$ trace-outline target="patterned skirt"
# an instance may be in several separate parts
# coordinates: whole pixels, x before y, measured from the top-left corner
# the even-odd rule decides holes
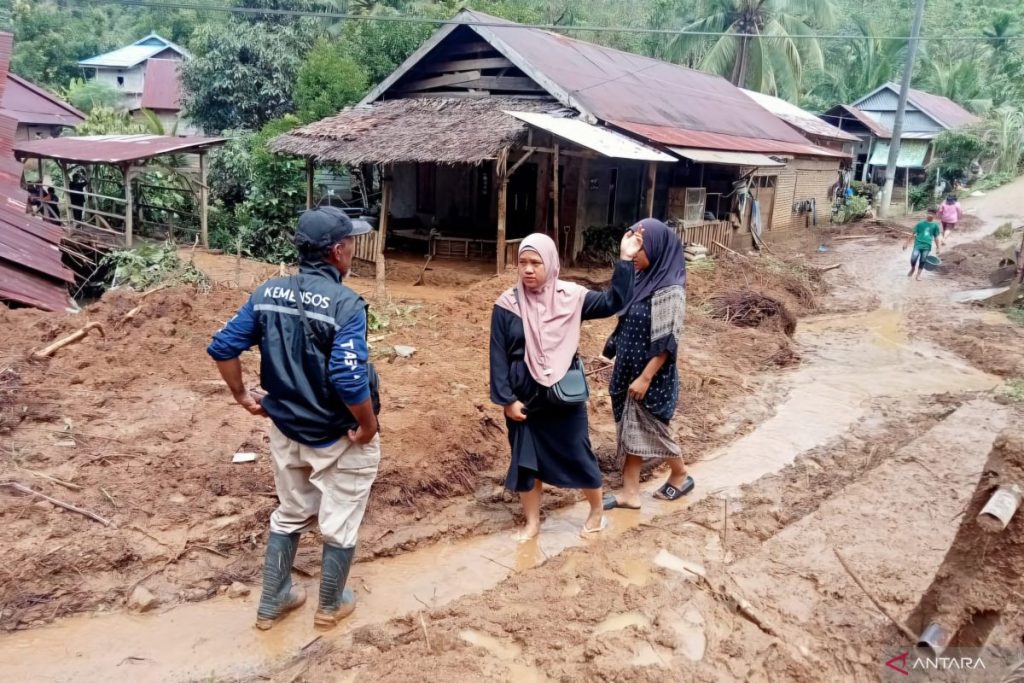
[[[621,465],[627,454],[647,459],[667,459],[681,456],[681,450],[674,438],[668,425],[655,417],[639,403],[627,396],[621,420],[617,424],[617,435],[618,439],[617,461]]]

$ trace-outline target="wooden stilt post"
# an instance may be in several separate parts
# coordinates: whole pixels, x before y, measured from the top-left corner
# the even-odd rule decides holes
[[[861,181],[867,183],[869,176],[871,155],[872,155],[875,143],[875,138],[870,136],[868,144],[867,152],[862,170],[862,174]]]
[[[556,247],[556,252],[561,253],[560,244],[560,222],[559,199],[559,181],[560,149],[559,144],[556,140],[553,145],[552,164],[552,203],[551,207],[553,230],[553,237]]]
[[[70,210],[70,197],[69,192],[70,180],[70,176],[66,162],[60,161],[58,164],[61,170],[63,180],[63,184],[60,201],[63,205],[63,211],[60,205],[53,207],[57,212],[58,218],[61,218],[63,224],[66,229],[74,227],[73,222],[73,216]],[[43,197],[44,201],[48,198]]]
[[[207,179],[207,173],[206,154],[204,152],[199,154],[200,186],[200,233],[201,243],[204,248],[209,248],[208,221],[209,191]]]
[[[909,165],[905,170],[905,213],[910,214],[909,191],[910,193],[910,182],[909,178],[910,170]]]
[[[386,296],[386,278],[385,247],[387,234],[388,216],[390,208],[392,188],[391,166],[382,167],[382,190],[381,209],[378,230],[378,247],[376,257],[376,296],[379,301],[383,301]]]
[[[497,274],[501,275],[506,270],[506,225],[507,203],[507,185],[508,181],[507,170],[508,148],[504,148],[499,152],[495,166],[495,180],[497,188]]]
[[[645,213],[646,217],[653,217],[653,212],[655,195],[657,166],[657,162],[652,161],[647,163],[646,194],[646,202]]]
[[[314,161],[312,157],[306,157],[306,209],[313,209],[314,193]]]
[[[126,248],[131,248],[133,241],[134,199],[131,184],[131,168],[129,164],[122,167],[125,196],[125,244]]]
[[[577,191],[576,217],[572,242],[567,246],[566,251],[570,263],[574,263],[578,255],[577,247],[583,243],[583,234],[586,228],[586,209],[588,204],[587,200],[589,191],[589,159],[585,157],[579,160],[579,175]]]

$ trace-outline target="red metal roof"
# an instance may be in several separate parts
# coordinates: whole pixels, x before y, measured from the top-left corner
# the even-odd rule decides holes
[[[920,109],[940,123],[949,128],[969,127],[980,123],[981,119],[948,98],[911,88],[909,96],[913,103]]]
[[[0,301],[4,300],[16,302],[48,311],[62,311],[71,307],[67,288],[46,277],[19,267],[9,262],[0,260]]]
[[[670,146],[749,152],[848,158],[850,156],[842,152],[813,145],[807,139],[800,142],[786,142],[681,129],[672,127],[648,125],[612,120],[610,124],[646,138],[654,142]]]
[[[225,142],[225,138],[212,138],[197,136],[162,136],[141,134],[137,135],[108,135],[77,137],[65,137],[16,142],[13,153],[19,159],[40,157],[70,161],[87,164],[122,164],[174,153],[198,153]]]
[[[21,165],[14,160],[11,150],[18,121],[7,115],[0,114],[0,300],[12,301],[48,310],[62,310],[68,306],[69,300],[66,283],[74,281],[74,275],[63,263],[60,248],[62,229],[24,213],[25,203],[19,200],[26,195],[20,186]],[[8,81],[7,72],[13,41],[11,34],[0,33],[0,102]]]
[[[45,90],[14,74],[7,73],[7,80],[0,103],[0,113],[14,119],[20,124],[55,125],[73,127],[86,119],[84,114]]]
[[[181,94],[179,68],[181,64],[180,60],[149,59],[146,64],[141,107],[146,109],[180,111]]]
[[[771,140],[806,146],[808,141],[784,122],[753,101],[726,79],[662,61],[585,42],[537,29],[525,29],[482,13],[467,10],[463,12],[469,26],[503,52],[512,51],[533,69],[526,73],[545,87],[553,86],[594,116],[604,121],[624,122],[752,139]],[[511,25],[473,27],[473,21]]]

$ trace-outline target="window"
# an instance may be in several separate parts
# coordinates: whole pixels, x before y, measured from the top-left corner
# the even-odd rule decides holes
[[[124,76],[122,75],[118,75],[116,81],[117,79],[117,84],[119,87],[123,87],[125,82]]]
[[[614,225],[616,202],[616,189],[618,178],[618,168],[612,168],[609,175],[608,198],[608,204],[606,220],[607,225]]]
[[[417,164],[417,178],[416,211],[422,213],[433,213],[435,210],[436,194],[436,165],[432,164]]]

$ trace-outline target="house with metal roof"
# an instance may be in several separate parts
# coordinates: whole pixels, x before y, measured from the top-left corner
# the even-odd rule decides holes
[[[781,98],[751,90],[743,89],[745,94],[809,140],[820,146],[837,150],[852,156],[853,149],[859,138],[851,133],[832,125],[815,115]]]
[[[72,305],[68,292],[68,284],[74,282],[73,272],[63,263],[61,245],[63,234],[60,226],[49,223],[26,213],[26,196],[20,185],[22,166],[15,160],[12,150],[20,121],[11,113],[17,111],[4,106],[0,111],[0,303],[31,306],[47,310],[64,310]],[[7,76],[13,41],[12,34],[0,33],[0,102],[8,104],[7,93],[8,85],[12,82]]]
[[[27,140],[45,137],[58,137],[64,129],[76,127],[85,117],[83,113],[46,90],[14,74],[8,73],[0,102],[0,114],[17,121],[16,140]]]
[[[311,165],[326,161],[383,168],[381,228],[366,240],[377,242],[362,253],[372,259],[381,252],[390,220],[393,236],[422,240],[435,256],[497,257],[499,271],[514,254],[520,238],[534,231],[548,231],[569,259],[581,253],[587,227],[626,226],[648,215],[677,220],[689,240],[729,243],[737,232],[747,231],[758,214],[766,232],[793,216],[793,194],[774,202],[777,172],[794,159],[809,159],[819,166],[813,173],[834,185],[844,153],[818,146],[721,77],[510,22],[465,9],[454,23],[443,26],[354,108],[281,136],[271,145],[275,151],[305,156]],[[756,200],[761,211],[750,214]]]
[[[155,113],[168,132],[179,125],[181,87],[180,82],[180,69],[182,62],[191,56],[187,50],[155,33],[151,33],[133,44],[110,52],[83,60],[78,63],[88,78],[94,79],[110,85],[121,93],[123,105],[128,111],[135,113],[145,109]]]
[[[858,137],[859,141],[856,150],[856,173],[862,180],[879,182],[888,160],[889,148],[899,97],[899,85],[894,83],[886,83],[849,105],[837,105],[821,115],[822,120]],[[909,180],[914,172],[921,174],[931,159],[934,141],[943,131],[979,125],[981,119],[946,97],[938,96],[914,88],[909,92],[897,168],[905,170],[904,176]]]

